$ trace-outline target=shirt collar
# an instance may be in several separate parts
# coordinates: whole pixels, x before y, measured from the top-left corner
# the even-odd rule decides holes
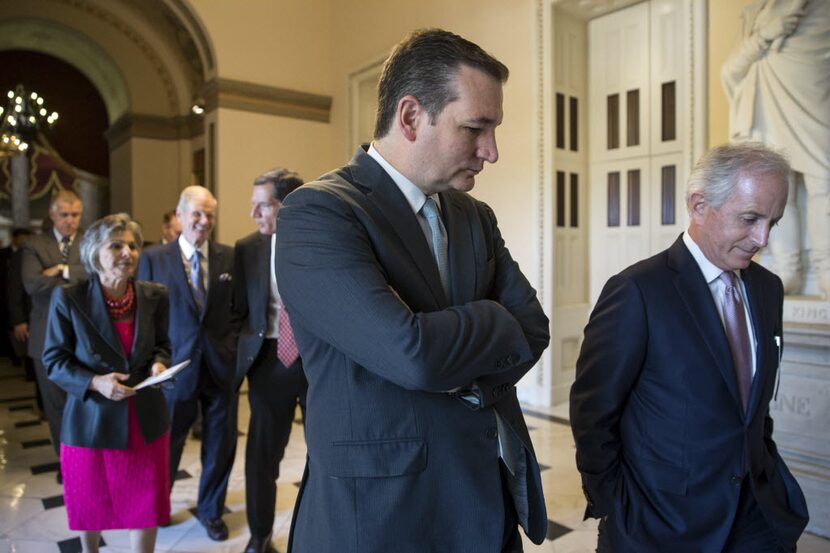
[[[183,234],[181,234],[178,239],[178,243],[181,250],[187,260],[190,260],[194,253],[196,248],[186,240]],[[204,258],[207,259],[208,241],[206,241],[198,248]]]
[[[418,214],[426,201],[427,196],[415,185],[406,177],[397,170],[386,160],[381,155],[374,147],[374,142],[369,147],[367,153],[372,158],[383,168],[398,187],[406,199],[414,213]],[[429,197],[433,198],[440,210],[441,206],[440,198],[438,194],[434,194]]]
[[[700,248],[696,243],[687,230],[683,234],[683,239],[684,243],[698,265],[707,283],[710,284],[720,276],[724,271],[708,260]],[[739,272],[735,271],[736,276],[740,276]]]
[[[61,243],[64,237],[57,229],[53,227],[53,234],[58,242]],[[73,242],[76,234],[73,234],[69,236],[69,240],[70,246]]]

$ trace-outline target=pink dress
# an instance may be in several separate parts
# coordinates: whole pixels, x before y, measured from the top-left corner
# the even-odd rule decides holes
[[[138,421],[133,396],[127,399],[129,412],[128,443],[127,449],[104,449],[80,447],[61,444],[60,453],[65,502],[70,530],[86,531],[151,528],[165,524],[170,520],[169,483],[169,431],[149,444],[144,441]],[[134,334],[134,320],[113,322],[125,352],[131,351]]]

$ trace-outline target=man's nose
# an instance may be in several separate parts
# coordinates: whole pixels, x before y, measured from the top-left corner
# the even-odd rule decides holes
[[[764,222],[755,226],[752,231],[751,236],[752,241],[756,244],[758,248],[765,248],[768,244],[769,235],[771,230],[771,226],[768,222]]]
[[[477,152],[478,157],[491,163],[496,163],[498,159],[498,151],[495,137],[495,133],[491,131],[483,136]]]

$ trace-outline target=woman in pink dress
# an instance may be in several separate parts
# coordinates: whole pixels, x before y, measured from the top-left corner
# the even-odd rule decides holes
[[[91,277],[86,281],[57,288],[52,295],[43,358],[50,379],[67,392],[61,435],[61,466],[69,528],[81,531],[84,551],[97,553],[102,529],[129,529],[133,552],[153,552],[158,526],[169,522],[169,418],[163,394],[157,387],[133,389],[139,382],[164,370],[170,359],[170,345],[168,337],[168,298],[166,288],[158,284],[133,280],[142,241],[140,227],[125,214],[114,214],[96,221],[85,233],[81,242],[81,258]]]

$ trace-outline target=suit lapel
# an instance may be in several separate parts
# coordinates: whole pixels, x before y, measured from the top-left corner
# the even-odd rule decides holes
[[[702,275],[699,267],[680,237],[670,248],[668,254],[670,267],[677,272],[673,282],[691,318],[698,330],[703,343],[711,355],[735,402],[735,406],[743,417],[743,411],[730,349],[722,322],[713,301],[710,289]]]
[[[271,235],[258,235],[255,251],[257,256],[253,259],[249,258],[248,274],[255,275],[252,285],[254,294],[249,294],[249,298],[255,298],[257,303],[252,303],[249,299],[249,303],[248,307],[249,311],[255,309],[259,310],[262,320],[267,321],[268,302],[262,301],[262,298],[271,298],[270,286],[271,284],[271,271],[270,267],[271,259]],[[262,260],[267,260],[267,262],[262,262]],[[252,267],[250,263],[254,263]]]
[[[171,272],[171,281],[174,285],[175,293],[185,298],[185,301],[191,310],[198,315],[199,310],[194,298],[189,282],[189,276],[186,271],[182,259],[182,254],[177,240],[164,247],[168,248],[166,253]],[[174,290],[170,289],[171,295],[173,297]],[[178,278],[174,275],[180,275]]]
[[[442,213],[448,236],[448,252],[452,301],[455,305],[475,300],[476,280],[470,275],[477,276],[475,268],[475,249],[469,246],[474,243],[470,226],[470,217],[465,216],[463,207],[457,200],[457,194],[440,194],[442,202]]]
[[[392,179],[361,147],[350,165],[354,183],[368,190],[367,198],[376,206],[381,218],[386,220],[390,231],[397,235],[402,245],[425,280],[437,304],[442,307],[448,304],[441,283],[437,265],[427,243],[423,232],[411,207]]]
[[[746,288],[747,302],[753,327],[756,344],[755,350],[756,358],[756,370],[751,385],[747,411],[747,421],[751,420],[758,407],[763,386],[769,369],[765,355],[766,349],[763,342],[771,333],[766,331],[766,323],[768,319],[765,309],[766,302],[762,301],[763,295],[762,286],[758,278],[758,273],[752,263],[748,269],[740,272]]]
[[[223,252],[215,246],[212,240],[208,244],[208,275],[207,294],[205,302],[205,307],[202,316],[206,313],[211,303],[212,296],[216,294],[216,286],[219,281],[219,277],[224,266],[223,261]]]
[[[89,308],[89,312],[84,305],[76,305],[79,312],[86,318],[89,323],[89,328],[101,335],[104,340],[111,350],[123,359],[127,358],[119,339],[115,331],[108,311],[105,304],[103,293],[98,282],[97,278],[93,276],[88,280],[86,289]]]

